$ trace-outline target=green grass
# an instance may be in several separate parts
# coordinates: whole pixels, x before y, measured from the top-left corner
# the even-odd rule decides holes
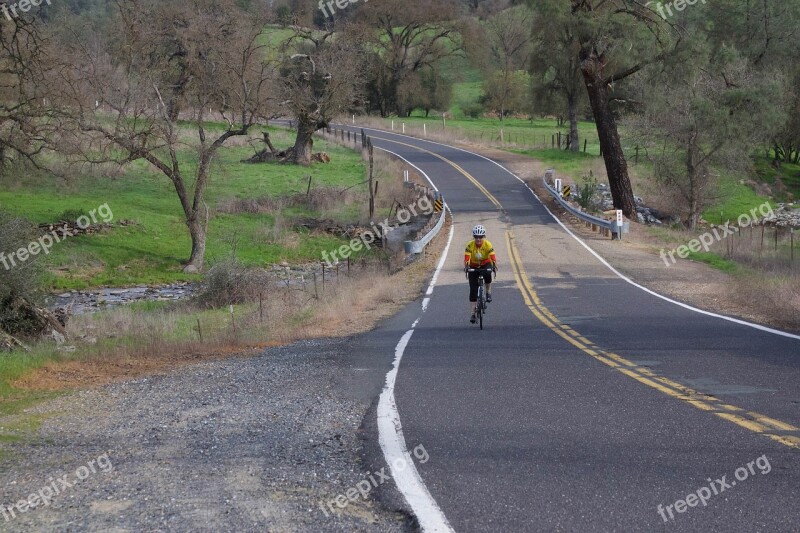
[[[54,179],[6,180],[0,183],[0,207],[21,215],[37,223],[53,221],[68,208],[89,211],[107,203],[116,222],[125,219],[136,221],[135,225],[113,228],[97,235],[72,237],[54,246],[50,254],[36,257],[51,269],[45,282],[54,289],[82,289],[87,287],[166,283],[197,278],[181,272],[182,262],[188,258],[191,243],[177,195],[171,182],[144,162],[137,162],[121,177],[83,177],[62,185]],[[205,198],[211,211],[221,202],[233,198],[277,197],[305,192],[311,174],[313,187],[345,187],[364,181],[364,167],[360,155],[349,149],[329,144],[318,138],[314,150],[328,151],[332,159],[331,164],[315,164],[309,167],[278,164],[246,164],[239,161],[254,154],[250,146],[222,147],[213,165],[212,176]],[[212,261],[229,255],[232,241],[237,242],[237,254],[246,264],[263,265],[282,261],[299,262],[317,260],[322,252],[338,246],[341,241],[337,237],[298,232],[290,247],[270,232],[275,223],[274,216],[267,215],[218,213],[212,218],[208,231],[207,260]],[[276,146],[288,146],[292,141],[288,131],[278,128],[269,128]],[[191,180],[195,154],[187,150],[179,155],[185,175]],[[350,214],[353,206],[342,206]],[[306,211],[304,216],[314,216],[314,212]],[[290,217],[296,213],[286,211],[285,216]]]
[[[761,181],[771,186],[773,193],[778,201],[785,201],[795,199],[800,199],[800,165],[788,163],[783,163],[780,169],[777,169],[772,166],[772,159],[762,156],[758,156],[755,161],[757,175]]]
[[[454,84],[453,89],[452,103],[448,112],[450,117],[456,117],[460,118],[464,117],[464,113],[463,109],[467,105],[477,102],[483,93],[483,81],[469,81]]]
[[[33,392],[16,388],[12,383],[29,372],[40,368],[45,364],[58,358],[52,347],[44,346],[35,346],[30,353],[16,352],[0,355],[0,416],[16,415],[28,408],[55,397],[60,394],[49,392]],[[13,422],[6,422],[0,429],[0,443],[12,444],[26,437],[38,428],[44,418],[39,415],[29,415]],[[5,452],[0,449],[0,459],[4,458]]]
[[[556,169],[557,173],[569,175],[577,181],[582,176],[587,173],[589,169],[595,161],[601,161],[600,155],[595,155],[585,154],[581,152],[577,153],[573,153],[568,151],[553,149],[543,149],[541,150],[509,150],[509,151],[529,156],[539,160],[548,167]]]
[[[507,118],[502,121],[490,118],[465,118],[457,115],[453,118],[447,118],[445,125],[440,115],[424,118],[424,111],[416,110],[409,117],[384,119],[386,129],[390,129],[393,119],[396,131],[400,131],[404,122],[406,126],[406,133],[422,136],[424,123],[428,132],[450,132],[457,136],[466,137],[470,140],[492,146],[500,146],[501,134],[502,129],[504,144],[514,144],[520,147],[531,147],[540,150],[552,149],[554,135],[561,132],[562,136],[568,134],[568,125],[559,126],[555,119],[529,119]],[[580,149],[582,153],[584,139],[587,140],[587,155],[599,155],[599,144],[595,125],[591,122],[579,122]],[[560,150],[553,149],[554,154]]]
[[[711,252],[695,252],[689,251],[689,259],[705,263],[716,269],[726,273],[734,273],[738,271],[739,267],[736,262],[723,258]]]
[[[707,210],[703,213],[703,218],[709,222],[715,224],[722,224],[729,220],[734,224],[739,216],[748,213],[753,209],[762,205],[769,200],[759,195],[749,186],[739,182],[738,178],[734,176],[723,176],[721,179],[720,188],[721,198],[715,205]]]

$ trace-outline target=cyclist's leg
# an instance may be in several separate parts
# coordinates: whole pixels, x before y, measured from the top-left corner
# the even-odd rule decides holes
[[[491,289],[492,279],[492,273],[488,272],[483,273],[485,283],[486,291],[486,301],[491,303],[492,299]]]
[[[477,273],[473,272],[468,273],[470,291],[469,292],[469,297],[471,318],[471,322],[475,322],[476,311],[477,303],[477,297],[478,287],[479,283]]]

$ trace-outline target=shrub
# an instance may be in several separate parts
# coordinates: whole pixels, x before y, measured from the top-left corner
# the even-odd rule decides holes
[[[484,112],[484,108],[481,104],[477,102],[472,103],[465,104],[461,106],[463,114],[467,117],[474,118],[480,118]]]
[[[257,301],[258,295],[266,289],[269,283],[268,273],[263,269],[247,267],[236,259],[228,259],[215,264],[209,270],[198,291],[197,300],[203,305],[212,308],[218,308],[230,305],[234,305]]]
[[[597,187],[597,179],[590,176],[583,176],[583,184],[578,187],[576,193],[578,204],[586,211],[593,210]]]
[[[55,221],[76,222],[80,217],[84,216],[89,218],[89,214],[82,209],[68,209],[59,214]]]
[[[41,322],[18,304],[24,300],[37,305],[41,300],[41,267],[39,262],[40,256],[30,258],[24,263],[17,262],[15,267],[8,256],[17,250],[25,248],[38,237],[35,226],[24,218],[17,217],[0,209],[0,253],[5,254],[5,262],[0,261],[0,329],[13,335],[33,336],[41,333]]]

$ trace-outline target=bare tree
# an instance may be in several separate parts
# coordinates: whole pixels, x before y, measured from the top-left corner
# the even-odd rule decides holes
[[[531,54],[532,35],[531,31],[532,13],[527,6],[516,6],[493,15],[485,23],[486,38],[490,61],[486,61],[481,67],[486,74],[485,95],[490,106],[497,110],[501,122],[509,110],[519,110],[521,106],[519,101],[527,96],[530,82],[526,73],[521,71],[527,68]]]
[[[40,156],[47,148],[49,138],[56,131],[48,110],[45,87],[40,81],[46,79],[47,60],[44,51],[45,38],[38,21],[19,16],[8,22],[4,21],[0,26],[0,166],[16,159],[25,161],[39,168],[42,163]]]
[[[297,135],[290,160],[307,166],[311,161],[313,145],[313,134],[319,129],[328,125],[329,121],[352,106],[361,83],[361,66],[360,49],[346,39],[336,39],[332,30],[321,34],[305,28],[293,27],[294,33],[285,46],[286,58],[281,69],[281,91],[283,102],[295,118],[297,127]]]
[[[778,97],[783,89],[783,80],[777,75],[762,77],[742,59],[727,60],[713,56],[698,67],[671,68],[667,73],[656,69],[653,79],[641,83],[641,92],[648,95],[642,112],[626,118],[627,129],[645,151],[653,166],[655,177],[663,186],[676,192],[684,204],[680,207],[687,226],[694,230],[703,211],[720,198],[716,183],[717,175],[725,171],[752,171],[752,147],[768,139],[768,133],[774,125],[782,122],[785,110]]]
[[[498,66],[505,72],[510,72],[526,68],[530,59],[532,50],[531,46],[533,39],[531,28],[533,13],[527,6],[521,5],[503,11],[493,16],[486,21],[485,26],[488,38],[487,42],[490,52],[493,65]]]
[[[362,42],[365,49],[371,51],[370,71],[372,96],[382,116],[386,116],[395,110],[401,117],[412,111],[398,103],[397,92],[403,85],[407,77],[425,68],[436,68],[442,59],[462,52],[461,34],[458,30],[460,25],[452,20],[458,12],[458,7],[454,0],[374,0],[361,6],[355,23],[349,31],[350,37]]]
[[[64,32],[57,52],[62,61],[58,79],[50,79],[51,99],[69,116],[63,126],[73,128],[74,142],[70,152],[79,160],[93,162],[112,160],[122,163],[143,159],[166,176],[174,186],[191,236],[192,248],[185,272],[196,272],[203,268],[209,213],[203,197],[211,177],[211,164],[220,149],[230,137],[247,135],[252,126],[267,117],[273,91],[274,70],[265,60],[266,54],[258,39],[265,22],[264,15],[252,15],[238,8],[235,0],[193,0],[177,5],[148,0],[118,1],[116,17],[106,37],[97,30],[93,39],[79,39],[76,32]],[[196,152],[196,165],[182,163],[180,151],[186,147]]]

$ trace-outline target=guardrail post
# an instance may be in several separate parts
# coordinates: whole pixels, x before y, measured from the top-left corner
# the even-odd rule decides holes
[[[616,212],[616,227],[617,231],[616,235],[618,240],[622,240],[622,233],[624,221],[623,215],[623,211],[618,209]]]

